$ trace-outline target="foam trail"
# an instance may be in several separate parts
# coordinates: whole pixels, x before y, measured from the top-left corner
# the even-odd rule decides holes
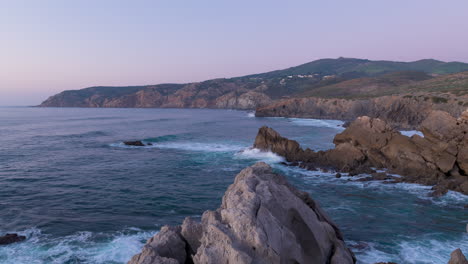
[[[414,136],[412,135],[417,135],[423,137],[424,137],[424,134],[422,132],[415,130],[412,130],[408,131],[398,131],[403,135],[409,137]]]
[[[343,126],[344,122],[339,120],[316,119],[314,119],[294,118],[288,118],[293,124],[301,126],[305,126],[322,127],[332,128],[340,130],[344,130]]]
[[[244,146],[232,144],[211,143],[189,142],[173,142],[169,143],[157,144],[154,146],[158,148],[173,149],[178,149],[191,151],[210,152],[236,152],[241,150]]]
[[[248,117],[253,118],[255,117],[255,112],[248,112],[247,115]]]
[[[350,176],[343,172],[341,178],[336,178],[334,172],[311,171],[296,167],[283,166],[279,164],[274,166],[275,168],[280,170],[287,175],[294,176],[298,174],[305,176],[304,180],[308,183],[316,185],[326,184],[351,185],[357,188],[370,189],[368,188],[377,189],[381,191],[392,193],[398,190],[402,190],[414,195],[423,200],[427,200],[439,206],[443,206],[462,207],[468,204],[468,196],[458,192],[449,191],[444,195],[440,197],[433,197],[429,196],[433,187],[414,183],[398,183],[386,184],[385,181],[364,181],[366,182],[356,181],[357,179],[370,176],[365,174],[354,176]]]
[[[431,236],[423,237],[416,240],[412,238],[403,239],[395,245],[394,252],[385,252],[387,249],[379,248],[373,243],[364,243],[369,245],[366,249],[354,250],[359,264],[370,264],[378,262],[389,262],[415,264],[422,263],[434,264],[447,263],[450,257],[450,253],[457,248],[460,248],[464,253],[468,251],[468,234],[461,234],[459,239],[450,240],[439,237]],[[348,241],[348,245],[352,245],[356,242]]]

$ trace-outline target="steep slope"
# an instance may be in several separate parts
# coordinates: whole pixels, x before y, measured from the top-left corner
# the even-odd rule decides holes
[[[422,81],[431,79],[431,76],[423,72],[406,71],[404,72],[396,72],[377,77],[369,77],[352,79],[335,84],[309,89],[300,95],[303,96],[310,96],[330,98],[362,98],[373,97],[397,93],[402,91],[398,88],[403,85],[407,86]]]

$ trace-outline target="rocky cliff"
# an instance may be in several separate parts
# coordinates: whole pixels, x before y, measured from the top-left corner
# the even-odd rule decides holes
[[[468,96],[455,96],[447,94],[424,94],[385,96],[367,99],[335,99],[311,97],[281,100],[273,103],[267,106],[257,108],[256,113],[256,117],[288,117],[309,118],[324,119],[353,120],[360,116],[367,116],[384,120],[390,125],[397,128],[406,129],[417,129],[421,123],[428,115],[432,110],[440,110],[445,111],[453,116],[459,116],[468,105]]]
[[[260,129],[253,146],[263,150],[271,151],[285,157],[287,161],[304,168],[314,170],[318,167],[354,174],[366,173],[371,174],[376,172],[371,168],[386,168],[389,172],[399,174],[404,177],[399,178],[376,174],[373,175],[379,179],[392,179],[394,183],[401,181],[419,183],[427,185],[434,185],[434,194],[440,195],[451,189],[468,195],[468,109],[459,118],[455,118],[443,111],[433,111],[429,113],[427,118],[420,124],[424,137],[416,135],[411,137],[403,136],[381,119],[366,117],[359,117],[345,130],[334,138],[335,149],[317,152],[309,149],[302,149],[297,142],[280,136],[277,132],[265,126]]]
[[[174,227],[164,226],[161,231],[148,241],[141,252],[133,257],[128,263],[133,264],[172,263],[201,263],[205,264],[234,263],[325,263],[338,264],[355,263],[354,255],[345,245],[341,232],[314,200],[306,193],[298,190],[289,184],[283,176],[273,173],[270,167],[264,163],[258,163],[241,171],[236,177],[234,182],[227,190],[223,198],[221,206],[215,211],[205,211],[200,224],[187,217],[181,226]]]

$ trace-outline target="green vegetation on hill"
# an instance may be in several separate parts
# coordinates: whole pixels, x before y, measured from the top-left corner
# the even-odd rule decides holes
[[[354,75],[354,78],[359,77],[366,77],[377,76],[392,72],[405,71],[418,71],[430,74],[443,74],[454,73],[464,71],[468,71],[468,64],[459,62],[444,62],[431,59],[422,60],[411,62],[379,61],[374,61],[362,59],[346,58],[340,58],[336,59],[323,59],[314,61],[294,67],[265,73],[250,75],[241,78],[251,77],[258,78],[282,78],[291,75],[304,75],[317,73],[321,75]]]
[[[401,90],[400,86],[406,85],[432,79],[430,75],[422,72],[408,71],[403,72],[395,72],[377,77],[369,77],[352,79],[334,84],[315,88],[308,89],[299,95],[302,96],[310,96],[332,98],[365,98],[386,95],[397,93]]]

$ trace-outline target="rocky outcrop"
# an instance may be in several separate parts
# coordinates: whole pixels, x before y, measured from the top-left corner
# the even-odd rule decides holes
[[[461,97],[451,96],[440,97],[441,101],[435,101],[431,98],[440,98],[427,94],[423,94],[418,96],[406,96],[402,95],[394,96],[385,96],[369,99],[356,99],[352,100],[344,99],[335,99],[311,97],[290,99],[278,101],[264,107],[260,107],[256,109],[256,117],[286,117],[309,118],[324,119],[353,120],[360,116],[367,116],[383,120],[393,127],[403,129],[417,129],[423,120],[434,110],[442,110],[455,117],[460,115],[466,107],[462,104],[459,104]],[[468,97],[464,96],[464,100],[468,102]]]
[[[314,200],[306,193],[298,190],[289,184],[283,176],[273,173],[271,168],[265,163],[258,163],[243,170],[237,175],[233,184],[229,187],[224,196],[220,207],[215,211],[205,211],[200,224],[187,217],[181,227],[163,227],[160,232],[150,239],[141,252],[132,258],[129,264],[172,263],[288,263],[327,263],[338,264],[355,263],[354,255],[345,245],[341,232]]]
[[[147,146],[141,141],[124,141],[124,143],[123,141],[124,145],[131,146]]]
[[[460,249],[457,249],[453,251],[450,256],[451,257],[448,263],[449,264],[468,264],[468,261]]]
[[[0,236],[0,245],[6,245],[18,242],[24,241],[26,238],[27,237],[16,234],[7,234],[3,236]]]
[[[262,150],[271,151],[285,157],[287,161],[307,169],[325,168],[348,173],[352,175],[363,173],[374,173],[373,168],[386,168],[389,172],[403,175],[403,178],[394,178],[394,181],[401,181],[419,183],[427,185],[434,185],[434,195],[441,195],[451,189],[468,195],[468,165],[466,151],[468,147],[468,115],[466,110],[458,120],[445,112],[439,111],[432,111],[421,125],[424,138],[417,135],[410,137],[403,136],[381,119],[366,117],[359,117],[353,122],[341,133],[335,136],[334,140],[335,148],[331,150],[315,152],[309,149],[303,150],[297,142],[280,136],[277,132],[265,126],[260,129],[253,146]],[[375,174],[369,179],[389,179],[389,176]]]

